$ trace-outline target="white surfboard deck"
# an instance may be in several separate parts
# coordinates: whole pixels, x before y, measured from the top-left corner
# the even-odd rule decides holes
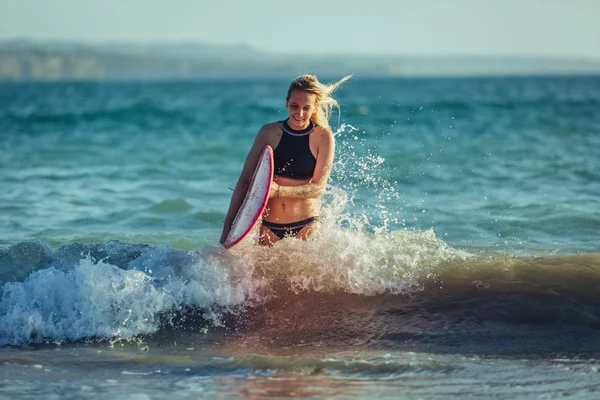
[[[230,229],[229,233],[224,242],[224,247],[228,249],[236,245],[246,237],[260,219],[268,201],[274,171],[273,158],[273,151],[270,145],[266,145],[262,151],[255,169],[244,200],[238,211]]]

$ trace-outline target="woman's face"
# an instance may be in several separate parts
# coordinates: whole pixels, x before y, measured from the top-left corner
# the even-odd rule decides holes
[[[288,110],[288,115],[289,119],[288,123],[291,128],[299,130],[307,128],[310,122],[312,116],[316,110],[316,96],[317,95],[300,90],[293,90],[291,93],[289,98],[286,103],[286,106]]]

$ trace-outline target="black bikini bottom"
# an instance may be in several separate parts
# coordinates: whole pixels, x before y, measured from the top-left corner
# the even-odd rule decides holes
[[[282,239],[288,236],[295,237],[304,227],[317,220],[319,217],[312,217],[299,221],[291,223],[283,224],[266,221],[262,220],[262,225],[269,229],[272,232],[279,238]]]

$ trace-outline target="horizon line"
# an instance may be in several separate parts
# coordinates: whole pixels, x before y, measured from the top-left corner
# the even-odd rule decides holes
[[[273,55],[303,56],[336,57],[359,57],[363,56],[425,58],[473,58],[506,59],[549,60],[574,61],[600,63],[600,58],[583,55],[564,55],[505,53],[501,54],[477,53],[429,53],[373,52],[364,51],[351,53],[347,52],[290,52],[283,50],[270,50],[262,49],[254,45],[243,42],[235,43],[220,43],[197,40],[170,40],[146,41],[124,40],[81,40],[61,38],[41,38],[17,36],[0,38],[0,44],[14,42],[25,42],[43,44],[83,45],[91,48],[105,46],[177,46],[188,45],[209,46],[215,48],[244,48],[260,54]]]

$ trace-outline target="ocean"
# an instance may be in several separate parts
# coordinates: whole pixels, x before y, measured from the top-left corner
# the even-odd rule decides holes
[[[319,231],[307,241],[286,239],[267,249],[256,245],[256,230],[237,247],[225,251],[218,242],[230,196],[256,132],[263,124],[286,118],[285,97],[289,80],[267,79],[155,82],[0,83],[0,399],[125,399],[274,399],[278,398],[331,399],[594,399],[600,394],[600,77],[502,77],[382,79],[356,76],[335,93],[342,110],[330,119],[337,143],[335,165],[323,199]],[[327,83],[341,77],[318,77]]]

